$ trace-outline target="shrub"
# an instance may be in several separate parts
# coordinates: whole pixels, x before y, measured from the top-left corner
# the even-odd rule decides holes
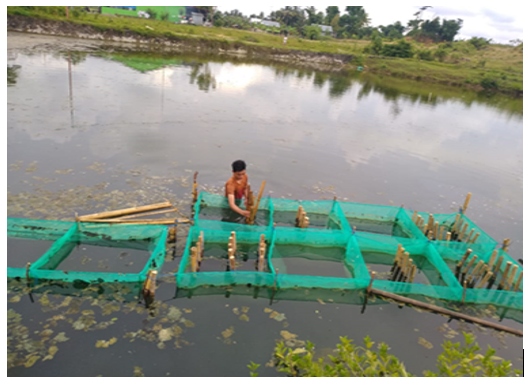
[[[490,44],[491,40],[492,39],[486,39],[482,37],[472,37],[468,42],[472,45],[478,50],[482,49],[486,47]]]
[[[432,52],[429,50],[419,50],[417,53],[417,57],[422,60],[431,61],[433,61],[434,60]]]
[[[288,376],[331,377],[372,376],[413,376],[407,372],[403,363],[393,355],[388,353],[389,347],[384,343],[380,343],[374,348],[375,343],[367,336],[364,340],[365,347],[358,347],[345,337],[340,337],[340,343],[337,347],[335,356],[330,355],[314,360],[314,344],[307,342],[305,348],[292,349],[285,347],[284,342],[279,342],[274,350],[275,368]],[[522,376],[523,372],[512,368],[512,363],[495,356],[495,350],[488,346],[487,351],[483,354],[473,335],[463,332],[465,341],[463,345],[446,340],[442,345],[443,351],[437,358],[437,366],[438,372],[424,371],[424,377],[463,377],[467,376],[480,377],[493,377]],[[258,376],[257,370],[261,365],[252,362],[248,366],[251,376]]]
[[[148,8],[145,12],[149,14],[151,19],[156,19],[157,17],[157,12],[151,8]]]
[[[168,21],[169,19],[169,13],[165,12],[163,12],[160,17],[160,19],[164,21]]]
[[[486,90],[495,90],[499,88],[499,86],[497,81],[495,78],[485,77],[480,81],[480,85]]]
[[[412,44],[401,39],[398,43],[394,44],[387,44],[383,46],[381,54],[385,56],[396,57],[407,58],[411,58],[414,54],[412,47]]]

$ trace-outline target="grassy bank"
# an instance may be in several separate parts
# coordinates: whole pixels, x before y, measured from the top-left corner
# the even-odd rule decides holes
[[[453,42],[446,47],[447,53],[442,62],[421,60],[417,58],[389,58],[364,54],[364,48],[371,43],[365,40],[345,40],[329,39],[321,41],[314,41],[293,37],[288,37],[287,46],[283,45],[282,36],[263,32],[239,30],[230,28],[204,27],[189,25],[177,25],[169,22],[128,17],[118,17],[87,13],[76,10],[70,11],[67,20],[64,7],[7,7],[8,14],[25,16],[34,18],[67,22],[72,24],[89,25],[99,31],[114,31],[118,33],[135,33],[144,37],[173,39],[180,41],[197,41],[220,48],[263,50],[271,48],[275,51],[298,51],[329,54],[342,54],[354,57],[345,67],[350,70],[355,70],[357,66],[365,66],[368,71],[386,76],[394,76],[422,82],[429,82],[480,90],[484,89],[522,97],[523,85],[523,59],[522,46],[516,47],[505,45],[489,45],[479,50],[466,41]],[[435,44],[423,44],[412,42],[415,51],[428,51],[432,54],[439,46]]]

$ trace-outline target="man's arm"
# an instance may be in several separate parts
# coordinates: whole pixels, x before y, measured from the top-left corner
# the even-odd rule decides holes
[[[241,215],[245,217],[249,217],[250,216],[250,212],[246,210],[243,210],[236,205],[235,203],[235,199],[234,194],[228,194],[228,202],[231,209]]]

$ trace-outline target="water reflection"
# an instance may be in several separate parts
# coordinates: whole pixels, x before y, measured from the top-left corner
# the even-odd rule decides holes
[[[20,68],[22,67],[19,65],[7,65],[7,85],[9,86],[13,86],[16,84],[19,73]]]
[[[190,84],[197,84],[198,88],[203,91],[208,92],[211,88],[216,90],[216,80],[212,72],[208,63],[194,63],[192,67],[190,74]]]

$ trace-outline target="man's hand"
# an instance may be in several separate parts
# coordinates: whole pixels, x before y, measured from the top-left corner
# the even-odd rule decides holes
[[[249,217],[250,215],[250,211],[246,210],[242,210],[238,213],[245,217]]]

